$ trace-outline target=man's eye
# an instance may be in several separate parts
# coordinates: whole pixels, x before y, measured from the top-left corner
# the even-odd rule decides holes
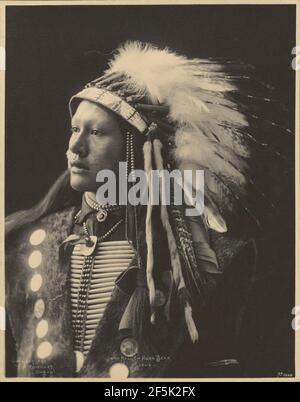
[[[80,132],[80,128],[76,127],[72,127],[71,129],[71,133],[74,134],[78,134]]]
[[[103,133],[99,130],[95,129],[93,130],[91,130],[90,134],[93,135],[100,135]]]

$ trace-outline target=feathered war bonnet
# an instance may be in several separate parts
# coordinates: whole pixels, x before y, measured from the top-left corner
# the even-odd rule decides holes
[[[252,67],[241,62],[217,61],[209,59],[189,59],[166,49],[160,49],[151,45],[138,42],[128,42],[119,48],[110,63],[109,67],[101,77],[88,84],[83,90],[71,98],[70,109],[73,115],[74,100],[83,99],[97,103],[109,109],[124,119],[141,135],[145,136],[144,153],[145,170],[148,174],[151,169],[165,169],[167,165],[173,169],[205,170],[205,204],[203,217],[208,227],[214,231],[224,233],[233,228],[235,224],[248,228],[261,225],[261,219],[266,212],[275,208],[273,201],[268,198],[267,177],[261,178],[266,172],[264,166],[251,166],[254,153],[261,155],[259,160],[273,163],[275,158],[284,158],[277,149],[282,147],[276,136],[292,132],[267,119],[267,112],[261,119],[259,112],[265,112],[269,105],[276,105],[265,94],[271,92],[271,88],[251,78]],[[184,276],[167,208],[161,205],[161,220],[167,236],[175,285],[178,292],[186,289]],[[155,292],[151,217],[153,208],[148,204],[146,222],[147,260],[146,275],[151,307],[151,321],[155,322]],[[184,311],[187,327],[193,342],[197,341],[198,334],[188,296],[184,302]],[[129,303],[127,313],[136,304],[132,299]],[[263,203],[265,209],[260,208]]]

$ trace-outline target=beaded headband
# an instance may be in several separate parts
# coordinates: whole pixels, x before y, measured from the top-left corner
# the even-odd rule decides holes
[[[148,127],[148,124],[143,116],[133,107],[123,99],[119,96],[112,92],[99,86],[89,86],[90,84],[87,87],[72,97],[70,101],[69,106],[71,117],[73,116],[72,102],[76,99],[87,100],[103,106],[107,108],[121,117],[127,121],[131,125],[137,129],[141,134],[145,133]]]

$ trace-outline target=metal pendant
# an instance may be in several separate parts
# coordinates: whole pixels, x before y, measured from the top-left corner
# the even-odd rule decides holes
[[[138,344],[136,340],[132,338],[127,338],[123,340],[120,346],[120,350],[123,356],[128,357],[126,358],[131,358],[137,355],[138,353]]]
[[[100,210],[99,210],[96,216],[97,221],[100,222],[104,222],[107,218],[108,214],[106,210],[102,209]]]
[[[89,241],[84,244],[80,245],[80,252],[85,256],[90,256],[95,250],[97,243],[98,239],[97,236],[89,236]]]

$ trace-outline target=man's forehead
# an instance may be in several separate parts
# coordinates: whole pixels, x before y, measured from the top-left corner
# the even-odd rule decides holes
[[[117,123],[117,118],[113,114],[113,113],[107,110],[103,107],[92,102],[84,100],[79,105],[71,121],[81,120],[88,121],[96,121],[99,123],[114,125],[118,124]]]

